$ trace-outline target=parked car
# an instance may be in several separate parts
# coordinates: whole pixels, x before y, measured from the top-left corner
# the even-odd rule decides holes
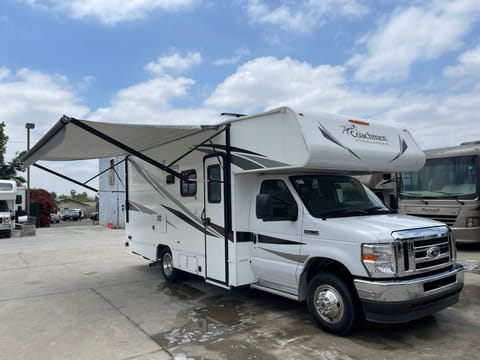
[[[92,212],[90,215],[90,219],[94,221],[97,221],[99,217],[99,213],[97,212]]]
[[[78,211],[77,210],[69,209],[65,209],[62,218],[63,221],[73,220],[71,221],[78,221],[80,216]]]
[[[60,215],[56,213],[51,213],[50,216],[50,223],[59,223],[60,221]]]

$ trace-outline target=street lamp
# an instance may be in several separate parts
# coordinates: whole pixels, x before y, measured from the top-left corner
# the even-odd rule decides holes
[[[26,199],[26,203],[27,221],[29,221],[30,213],[30,168],[28,165],[27,170],[27,184]],[[27,123],[26,122],[25,127],[27,130],[27,153],[30,149],[30,130],[35,128],[35,124],[33,123]]]

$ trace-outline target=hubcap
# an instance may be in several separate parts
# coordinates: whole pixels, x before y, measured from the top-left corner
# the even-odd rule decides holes
[[[172,257],[170,253],[165,253],[162,261],[163,271],[165,275],[169,276],[172,274],[173,270]]]
[[[315,308],[320,317],[325,321],[332,324],[338,323],[343,317],[344,313],[344,305],[343,300],[341,296],[337,290],[333,287],[325,284],[318,287],[315,291],[314,296],[314,300]]]

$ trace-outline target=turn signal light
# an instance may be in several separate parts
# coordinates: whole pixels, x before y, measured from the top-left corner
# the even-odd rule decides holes
[[[377,255],[373,254],[365,253],[367,254],[363,254],[363,260],[366,261],[376,261],[377,259]]]

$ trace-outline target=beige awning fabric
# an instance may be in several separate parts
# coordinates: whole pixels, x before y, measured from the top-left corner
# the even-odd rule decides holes
[[[55,161],[63,161],[93,159],[109,157],[122,156],[144,152],[157,146],[202,132],[215,131],[218,127],[196,125],[184,126],[140,125],[120,123],[106,123],[74,119],[64,115],[53,127],[22,159],[26,167],[40,160]]]

